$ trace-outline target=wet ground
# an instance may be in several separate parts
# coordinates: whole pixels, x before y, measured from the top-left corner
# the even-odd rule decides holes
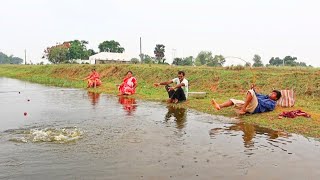
[[[148,102],[125,97],[117,97],[101,94],[87,92],[82,90],[48,87],[12,79],[0,78],[0,179],[170,179],[316,179],[320,178],[320,142],[316,140],[241,123],[233,124],[234,120],[218,116],[214,116],[187,109],[167,105],[162,103]]]

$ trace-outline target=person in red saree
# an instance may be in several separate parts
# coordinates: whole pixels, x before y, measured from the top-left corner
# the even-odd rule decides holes
[[[137,81],[135,77],[131,76],[133,75],[132,71],[128,71],[125,78],[124,77],[123,82],[119,85],[118,86],[119,96],[124,95],[130,95],[135,94],[136,89],[137,85]]]
[[[92,72],[83,80],[87,80],[87,88],[89,88],[99,86],[103,83],[101,82],[99,73],[97,73],[95,69],[92,69]]]

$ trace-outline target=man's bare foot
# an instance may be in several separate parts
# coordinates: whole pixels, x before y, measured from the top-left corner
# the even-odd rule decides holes
[[[217,103],[216,102],[213,98],[211,101],[211,102],[213,106],[214,106],[216,110],[220,110],[221,108],[219,104]]]

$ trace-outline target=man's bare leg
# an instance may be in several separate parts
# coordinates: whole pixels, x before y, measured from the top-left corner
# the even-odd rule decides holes
[[[246,99],[244,104],[240,110],[239,109],[239,114],[245,114],[247,112],[246,109],[249,104],[252,100],[253,98],[250,92],[248,92],[246,96]]]
[[[220,110],[222,108],[229,107],[234,105],[232,101],[230,100],[227,101],[221,104],[218,104],[213,98],[211,101],[212,105],[216,108],[214,109]]]

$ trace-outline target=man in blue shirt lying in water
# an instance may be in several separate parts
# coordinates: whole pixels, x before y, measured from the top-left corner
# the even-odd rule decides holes
[[[252,85],[251,89],[247,91],[247,93],[245,101],[233,99],[229,99],[229,100],[221,104],[219,104],[213,99],[212,98],[211,102],[215,108],[215,109],[219,110],[223,108],[232,106],[239,107],[240,109],[238,113],[242,115],[248,113],[254,114],[255,113],[261,113],[270,111],[274,110],[276,106],[276,102],[281,96],[281,92],[277,90],[273,90],[269,95],[264,95],[256,93],[254,89],[254,86]]]

